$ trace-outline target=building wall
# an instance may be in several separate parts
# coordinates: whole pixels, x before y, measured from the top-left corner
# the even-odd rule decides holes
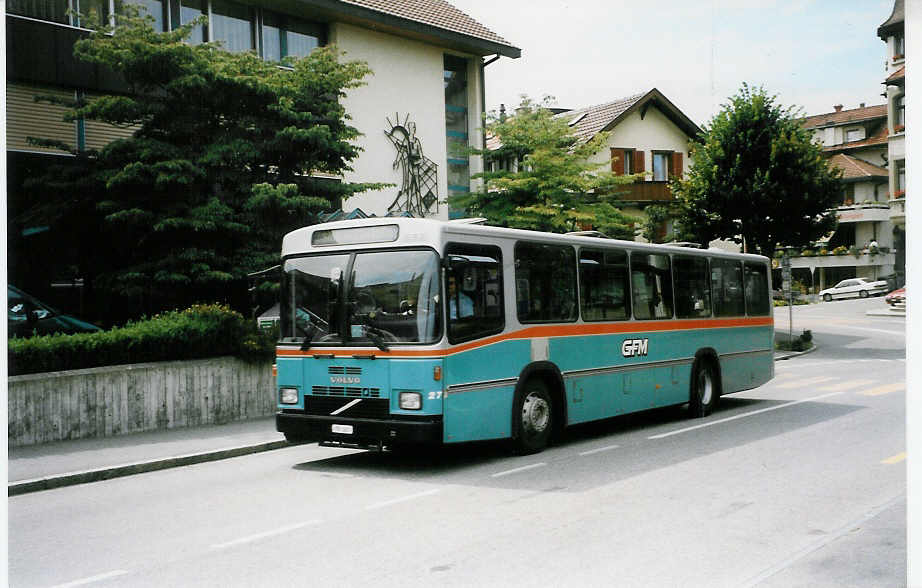
[[[384,215],[397,196],[402,180],[401,169],[394,167],[397,152],[384,132],[398,116],[404,122],[408,113],[416,127],[416,133],[421,143],[424,155],[438,165],[438,186],[440,202],[436,218],[448,219],[448,209],[443,200],[447,197],[445,104],[443,78],[445,52],[442,48],[345,24],[333,24],[330,30],[330,42],[346,52],[346,59],[366,61],[374,73],[366,79],[367,85],[350,91],[343,103],[352,118],[352,124],[364,134],[356,142],[365,150],[353,164],[354,170],[344,175],[347,181],[392,183],[392,187],[357,195],[344,202],[343,207],[347,212],[359,207],[366,213]],[[469,136],[479,142],[480,99],[479,58],[472,58],[469,70]],[[471,172],[479,171],[479,160],[476,169],[472,162]]]
[[[639,111],[632,114],[622,121],[611,131],[608,146],[590,159],[597,163],[606,163],[610,158],[610,148],[633,148],[644,152],[644,169],[652,174],[652,151],[674,151],[683,153],[683,173],[689,169],[690,161],[688,154],[690,138],[670,120],[656,106],[647,109],[643,120]]]

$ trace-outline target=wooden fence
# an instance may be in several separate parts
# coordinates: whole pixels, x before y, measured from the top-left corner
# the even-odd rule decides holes
[[[249,364],[231,357],[200,360],[135,364],[9,377],[8,385],[8,446],[13,447],[73,439],[107,437],[144,431],[226,423],[274,414],[276,405],[274,380],[270,364]]]

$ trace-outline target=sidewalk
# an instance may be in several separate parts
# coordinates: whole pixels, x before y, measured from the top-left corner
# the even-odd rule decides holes
[[[226,458],[288,446],[282,434],[275,430],[274,416],[229,424],[155,431],[107,438],[75,440],[8,449],[8,496],[42,490]]]
[[[288,446],[282,434],[275,430],[274,416],[231,424],[164,430],[105,438],[68,441],[8,449],[8,496],[91,482],[276,449]],[[775,361],[786,360],[815,350],[816,346],[805,352],[775,352]]]

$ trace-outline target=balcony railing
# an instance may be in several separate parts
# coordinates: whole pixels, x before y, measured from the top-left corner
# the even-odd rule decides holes
[[[654,181],[642,181],[631,184],[620,186],[616,189],[616,193],[619,198],[624,201],[671,201],[673,198],[668,182]]]

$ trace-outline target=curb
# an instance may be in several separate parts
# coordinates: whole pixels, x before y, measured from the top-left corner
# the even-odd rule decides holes
[[[817,345],[813,344],[812,347],[804,351],[798,352],[790,351],[786,352],[785,351],[786,355],[778,356],[775,357],[775,361],[787,360],[794,357],[797,357],[811,353],[818,349]]]
[[[225,459],[287,447],[291,445],[288,441],[280,440],[248,446],[235,447],[202,453],[183,455],[133,464],[126,464],[91,470],[51,475],[46,477],[12,482],[8,484],[8,497],[68,486],[105,480],[137,474]]]

